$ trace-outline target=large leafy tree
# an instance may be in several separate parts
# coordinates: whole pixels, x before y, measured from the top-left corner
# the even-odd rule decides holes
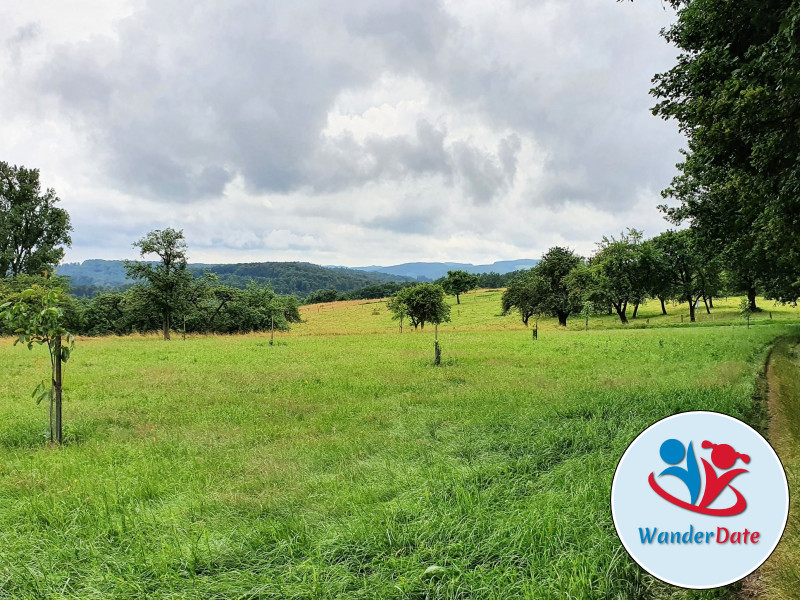
[[[583,299],[574,293],[568,277],[572,271],[583,264],[583,259],[567,248],[553,247],[545,254],[537,265],[510,283],[502,299],[502,307],[505,314],[515,309],[519,311],[525,325],[533,314],[544,314],[556,316],[560,326],[566,326],[568,315],[581,310]]]
[[[429,282],[401,289],[389,303],[389,307],[397,319],[407,317],[416,330],[418,326],[423,329],[426,322],[436,324],[450,321],[450,307],[445,301],[445,294],[441,286]]]
[[[522,322],[527,326],[530,318],[542,312],[539,301],[547,292],[547,281],[532,269],[517,274],[508,285],[501,298],[501,303],[503,314],[508,314],[515,310],[519,312]]]
[[[647,278],[642,276],[642,233],[634,229],[629,229],[627,233],[621,234],[619,238],[605,237],[598,245],[598,250],[590,261],[593,284],[592,296],[602,303],[610,304],[616,312],[622,323],[628,323],[627,314],[628,305],[642,301],[647,292]]]
[[[663,208],[674,222],[691,221],[704,253],[723,257],[727,268],[748,294],[751,306],[755,307],[756,285],[760,283],[771,296],[788,302],[800,297],[800,246],[796,240],[800,225],[800,139],[800,3],[790,0],[682,0],[670,2],[678,9],[678,20],[662,35],[682,51],[674,68],[655,77],[652,92],[659,101],[653,109],[655,115],[676,120],[689,143],[678,175],[663,195],[680,202],[677,206]]]
[[[49,271],[60,262],[64,255],[64,246],[70,246],[72,229],[68,213],[57,205],[59,199],[53,189],[41,190],[38,170],[14,166],[0,160],[0,277],[39,274],[43,271]]]
[[[477,276],[466,271],[460,270],[448,270],[446,279],[443,282],[442,286],[446,293],[456,296],[457,304],[460,304],[460,295],[478,287],[479,281]]]
[[[652,240],[653,245],[660,253],[666,266],[665,274],[676,296],[682,300],[689,303],[690,315],[690,321],[696,321],[695,306],[698,301],[711,293],[710,288],[712,284],[708,279],[705,268],[706,262],[700,250],[697,237],[691,229],[680,231],[666,231]]]
[[[151,303],[161,314],[164,340],[170,340],[171,317],[175,312],[186,308],[190,298],[190,291],[193,286],[193,276],[187,269],[187,247],[182,230],[167,229],[150,231],[146,236],[134,243],[134,247],[139,248],[141,257],[156,255],[160,260],[156,263],[133,261],[126,261],[125,266],[128,277],[146,281]]]

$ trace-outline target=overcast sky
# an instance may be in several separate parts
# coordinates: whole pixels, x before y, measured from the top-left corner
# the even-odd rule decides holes
[[[304,0],[270,2],[263,0],[29,0],[0,2],[0,161],[40,168],[43,184],[55,188],[75,228],[67,260],[134,257],[131,243],[150,230],[169,226],[185,230],[192,262],[295,260],[341,265],[388,264],[419,260],[479,262],[536,257],[553,245],[566,245],[588,255],[602,236],[632,226],[654,235],[668,226],[655,206],[675,171],[683,141],[674,126],[651,115],[650,79],[673,64],[676,53],[657,33],[675,18],[658,0],[618,3],[613,0],[451,0]]]

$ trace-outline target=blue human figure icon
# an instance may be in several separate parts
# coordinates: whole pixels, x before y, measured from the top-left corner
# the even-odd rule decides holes
[[[684,482],[688,489],[690,494],[690,503],[694,505],[700,493],[701,483],[700,472],[691,441],[687,451],[684,447],[683,443],[676,439],[668,439],[661,444],[660,451],[660,457],[668,464],[673,465],[662,471],[659,476],[668,475],[676,476]],[[686,458],[686,468],[675,466],[683,460],[685,454]]]

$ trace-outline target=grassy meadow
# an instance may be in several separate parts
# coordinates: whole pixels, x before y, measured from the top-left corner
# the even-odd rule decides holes
[[[686,304],[661,317],[657,302],[643,306],[638,319],[623,329],[614,317],[592,318],[588,333],[581,318],[571,319],[566,332],[543,320],[536,343],[516,316],[499,316],[500,291],[468,293],[452,311],[452,322],[439,328],[444,364],[433,368],[433,328],[400,334],[382,302],[362,301],[303,307],[304,322],[269,345],[269,335],[191,337],[166,343],[153,336],[80,339],[65,372],[65,447],[46,445],[47,409],[29,396],[49,368],[45,351],[13,347],[10,338],[0,343],[0,598],[454,598],[727,598],[737,590],[684,591],[658,583],[630,560],[615,535],[608,504],[613,470],[626,445],[647,425],[676,411],[714,409],[764,427],[766,410],[754,399],[767,350],[777,338],[800,333],[800,310],[765,304],[748,330],[735,312],[740,299],[718,302],[712,317],[698,311],[700,323],[679,325]]]

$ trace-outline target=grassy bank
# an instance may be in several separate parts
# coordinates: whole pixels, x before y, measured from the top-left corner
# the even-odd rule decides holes
[[[151,336],[81,340],[66,372],[65,424],[69,444],[60,449],[45,446],[46,407],[34,405],[29,393],[46,372],[47,358],[40,348],[31,355],[6,340],[0,346],[0,546],[0,597],[326,598],[720,598],[729,591],[683,592],[658,584],[629,559],[614,533],[608,503],[613,468],[627,444],[647,425],[675,411],[713,409],[749,420],[753,415],[753,383],[771,340],[795,329],[776,320],[763,326],[596,329],[587,332],[550,329],[535,343],[519,328],[491,330],[475,312],[498,310],[467,296],[451,327],[442,331],[443,367],[432,368],[432,334],[320,335],[328,325],[313,320],[269,346],[267,336],[199,337],[165,343]],[[338,320],[368,332],[373,313],[364,309],[364,317]]]

